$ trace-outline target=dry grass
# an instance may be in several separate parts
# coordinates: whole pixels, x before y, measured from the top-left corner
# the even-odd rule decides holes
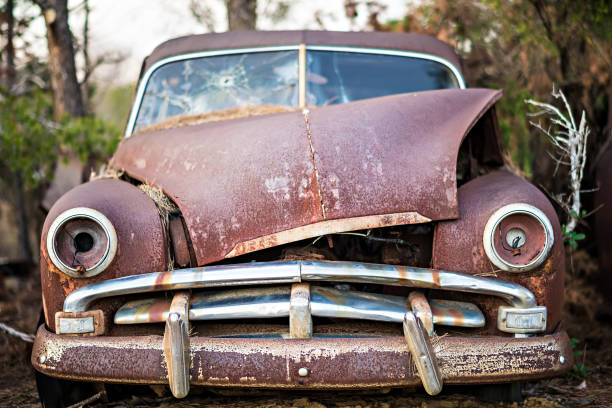
[[[144,133],[161,130],[205,123],[248,117],[278,113],[298,111],[300,109],[296,107],[290,107],[275,105],[250,105],[242,107],[231,108],[209,113],[190,115],[181,115],[173,116],[161,122],[149,126],[134,133],[134,135]]]
[[[89,181],[101,179],[109,179],[107,178],[115,179],[119,179],[123,176],[124,172],[123,170],[119,170],[108,166],[107,164],[103,164],[97,172],[93,171],[90,174]]]
[[[170,236],[169,225],[169,213],[178,209],[175,203],[158,187],[144,183],[137,186],[154,201],[158,210],[166,232],[166,236]],[[174,258],[170,246],[168,246],[167,251],[168,264],[167,268],[168,272],[174,269]]]

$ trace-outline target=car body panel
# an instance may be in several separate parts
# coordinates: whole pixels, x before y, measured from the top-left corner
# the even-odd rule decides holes
[[[129,176],[159,187],[175,201],[182,213],[192,241],[198,265],[210,263],[254,249],[262,249],[262,245],[246,246],[244,250],[233,251],[238,245],[260,238],[323,221],[382,215],[380,225],[357,223],[349,227],[354,230],[395,224],[383,221],[384,216],[412,212],[431,220],[451,219],[458,217],[456,178],[456,160],[462,140],[478,120],[502,96],[500,91],[480,89],[458,90],[453,89],[413,93],[372,99],[310,110],[231,120],[157,131],[133,136],[122,141],[110,165],[126,172]],[[279,243],[268,239],[269,247]],[[405,219],[397,218],[397,223],[405,223]]]

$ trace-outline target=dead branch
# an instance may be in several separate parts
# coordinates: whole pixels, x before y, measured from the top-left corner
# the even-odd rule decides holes
[[[583,109],[578,125],[575,120],[570,105],[562,91],[553,87],[552,96],[562,101],[564,111],[550,104],[529,99],[524,102],[541,109],[529,116],[546,116],[549,122],[546,128],[539,122],[530,121],[531,125],[547,136],[554,148],[553,158],[556,162],[556,168],[562,165],[569,167],[570,181],[569,194],[559,194],[552,197],[557,201],[567,214],[568,220],[566,227],[566,232],[572,232],[576,227],[581,216],[581,185],[587,158],[587,144],[590,131],[586,121],[586,113]]]

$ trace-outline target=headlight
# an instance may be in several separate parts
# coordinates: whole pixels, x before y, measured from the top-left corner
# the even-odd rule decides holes
[[[59,270],[72,277],[81,278],[94,276],[105,270],[115,257],[117,246],[117,237],[116,232],[112,224],[103,214],[90,208],[78,207],[66,211],[59,215],[52,223],[47,235],[47,251],[52,262]]]
[[[535,207],[522,203],[513,203],[505,206],[496,211],[489,219],[485,227],[483,238],[483,242],[486,253],[491,262],[502,270],[512,272],[524,272],[535,268],[542,264],[548,257],[552,248],[554,240],[552,225],[544,213]]]

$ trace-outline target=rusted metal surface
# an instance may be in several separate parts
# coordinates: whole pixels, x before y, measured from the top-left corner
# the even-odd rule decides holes
[[[289,336],[292,338],[308,338],[312,337],[313,326],[311,313],[310,300],[310,284],[306,283],[301,283],[297,284],[293,284],[291,288],[291,293],[289,309]]]
[[[432,336],[434,332],[434,320],[431,307],[428,301],[423,292],[419,291],[412,291],[408,297],[408,301],[410,305],[410,309],[418,319],[420,319],[428,335]]]
[[[393,386],[415,386],[420,384],[404,337],[364,338],[292,339],[217,338],[190,337],[192,362],[191,372],[191,385],[250,387],[357,388]],[[557,375],[568,371],[572,364],[572,351],[565,331],[546,336],[516,339],[512,338],[490,337],[468,338],[447,336],[433,340],[433,347],[445,384],[492,383],[535,379]],[[166,369],[161,336],[127,337],[79,337],[59,336],[40,327],[33,348],[32,363],[37,370],[55,377],[93,381],[162,384],[167,384]],[[306,377],[299,376],[298,369],[306,367],[309,373]],[[45,355],[44,363],[40,363],[40,355]]]
[[[229,258],[275,246],[298,241],[327,234],[332,234],[347,231],[401,225],[426,223],[432,220],[415,212],[403,213],[366,216],[324,221],[260,237],[244,242],[238,244],[224,257]]]
[[[55,313],[62,310],[62,305],[67,294],[81,287],[97,282],[128,275],[134,275],[167,269],[166,241],[158,211],[151,199],[137,188],[123,181],[112,179],[101,179],[78,186],[65,195],[51,208],[43,227],[41,241],[41,281],[43,296],[43,305],[47,323],[51,329],[55,331]],[[108,218],[116,230],[118,241],[117,254],[107,269],[95,277],[80,279],[70,278],[55,267],[49,259],[46,248],[47,232],[54,219],[65,210],[76,207],[87,207],[99,211]],[[106,321],[113,322],[109,310],[104,310]]]
[[[189,245],[187,240],[186,233],[183,227],[183,223],[180,217],[174,216],[169,218],[169,233],[171,238],[174,258],[175,263],[180,266],[183,267],[189,266],[190,262],[190,256]]]
[[[437,225],[434,238],[433,267],[442,269],[447,268],[462,273],[485,276],[494,276],[505,281],[517,283],[532,291],[538,304],[547,307],[547,332],[554,330],[561,318],[563,294],[565,263],[561,230],[557,216],[551,204],[544,194],[525,180],[509,172],[499,171],[474,179],[459,188],[460,213],[458,220],[441,222]],[[499,208],[510,203],[524,203],[532,205],[543,211],[552,223],[555,240],[550,257],[539,267],[531,271],[523,273],[504,272],[495,268],[488,259],[483,246],[483,232],[488,218]],[[497,309],[500,304],[496,299],[489,299],[479,303],[488,323],[483,333],[493,333],[497,330],[494,322],[497,318]],[[474,300],[469,297],[465,300]]]
[[[68,312],[68,313],[61,311],[55,313],[55,330],[57,334],[74,334],[96,336],[104,334],[105,330],[105,324],[104,315],[101,310],[91,310],[89,311],[72,313]],[[71,327],[70,321],[78,322],[80,319],[86,319],[91,322],[91,331],[85,332],[81,329],[76,331],[72,330],[68,332],[61,328],[66,325]],[[62,320],[66,320],[67,324],[62,324]]]
[[[190,350],[188,308],[189,302],[189,294],[186,292],[179,292],[174,295],[166,321],[163,343],[164,355],[167,368],[169,385],[172,393],[176,398],[182,398],[188,395],[189,391]]]
[[[434,220],[457,217],[456,165],[457,153],[463,138],[480,117],[500,98],[502,92],[482,89],[432,91],[391,96],[314,109],[307,113],[295,112],[232,120],[157,131],[131,137],[122,142],[112,161],[112,167],[125,170],[132,177],[158,186],[176,202],[182,213],[192,241],[198,266],[220,260],[229,254],[233,256],[296,239],[308,238],[303,229],[286,233],[287,237],[278,241],[278,234],[323,221],[360,217],[378,216],[378,224],[372,225],[371,218],[363,218],[364,224],[347,223],[346,228],[359,229],[392,225],[386,216],[416,212],[423,217]],[[321,229],[313,228],[309,234],[321,234]]]
[[[411,51],[436,55],[447,60],[461,70],[461,62],[452,48],[447,44],[433,37],[418,34],[371,32],[360,32],[302,31],[235,31],[231,32],[186,36],[167,41],[157,47],[145,61],[142,73],[160,59],[176,55],[211,50],[218,50],[267,46],[304,44],[311,45],[324,45],[350,47],[360,47]]]

